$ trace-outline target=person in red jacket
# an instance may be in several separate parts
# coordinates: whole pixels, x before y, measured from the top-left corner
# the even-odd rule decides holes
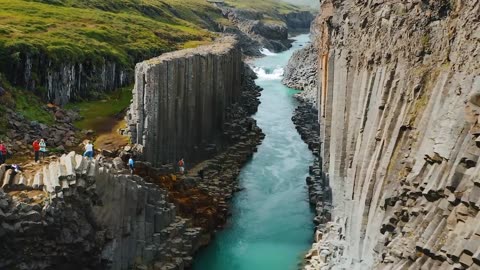
[[[0,165],[6,162],[7,158],[7,149],[4,143],[2,142],[4,141],[0,141]]]
[[[39,163],[39,158],[40,144],[38,140],[36,139],[33,143],[32,145],[33,147],[35,158],[35,162]]]

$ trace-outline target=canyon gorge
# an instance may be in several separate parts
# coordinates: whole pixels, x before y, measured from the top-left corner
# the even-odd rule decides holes
[[[10,70],[3,60],[13,55],[0,55],[0,70],[11,84],[40,93],[41,98],[57,105],[50,105],[50,113],[66,115],[52,127],[30,122],[8,109],[15,117],[6,138],[8,143],[20,145],[36,133],[48,133],[55,128],[66,134],[48,142],[54,144],[79,144],[78,131],[72,123],[75,113],[56,106],[133,83],[130,105],[121,112],[126,125],[120,130],[129,141],[114,151],[100,150],[93,160],[70,151],[54,154],[39,163],[21,163],[22,171],[18,173],[9,163],[0,165],[0,269],[87,269],[224,270],[303,269],[308,270],[353,269],[425,270],[430,269],[480,269],[480,4],[480,0],[321,0],[318,12],[300,10],[272,12],[232,6],[229,1],[214,1],[208,5],[222,19],[212,20],[208,15],[200,16],[203,28],[213,33],[210,41],[188,49],[154,50],[128,60],[136,63],[135,69],[107,57],[96,61],[65,61],[59,66],[40,52],[20,52]],[[179,173],[177,160],[185,158],[187,173]],[[126,162],[132,156],[136,167],[130,172]],[[187,30],[183,38],[196,36]],[[152,13],[161,11],[152,5]]]

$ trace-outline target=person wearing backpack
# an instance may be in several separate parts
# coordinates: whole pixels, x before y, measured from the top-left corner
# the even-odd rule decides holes
[[[35,160],[36,164],[37,163],[39,162],[39,158],[40,144],[38,140],[36,138],[32,144],[34,152]]]
[[[178,161],[178,165],[180,173],[181,174],[183,175],[184,174],[185,166],[184,159],[182,158]]]

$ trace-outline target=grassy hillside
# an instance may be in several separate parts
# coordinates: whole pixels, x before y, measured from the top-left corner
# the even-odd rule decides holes
[[[252,9],[256,11],[261,12],[272,15],[277,14],[285,14],[294,11],[298,11],[307,10],[307,7],[305,5],[304,7],[290,3],[285,2],[281,0],[226,0],[225,3],[229,5],[237,8],[248,9]]]
[[[192,47],[211,41],[215,35],[205,29],[213,30],[217,23],[228,24],[227,20],[221,16],[220,12],[205,0],[0,0],[0,70],[8,70],[10,64],[21,61],[21,55],[44,55],[54,62],[76,61],[81,62],[86,60],[94,62],[103,58],[131,67],[138,61],[169,51],[186,47]],[[298,7],[276,0],[227,0],[226,3],[234,7],[249,8],[269,14],[280,14],[300,9]]]
[[[105,11],[94,7],[84,8],[88,1],[79,1],[79,7],[56,5],[18,0],[0,0],[0,59],[3,63],[17,60],[19,53],[44,54],[53,60],[64,61],[82,61],[86,59],[94,61],[102,56],[126,65],[133,65],[135,60],[140,59],[179,48],[188,41],[202,41],[212,39],[212,34],[189,22],[173,17],[168,13],[162,16],[158,13],[157,17],[150,17],[128,10],[120,12]],[[114,1],[103,1],[115,8]],[[147,11],[152,9],[145,8],[142,10]]]

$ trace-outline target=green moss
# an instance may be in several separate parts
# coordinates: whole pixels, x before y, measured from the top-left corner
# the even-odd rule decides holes
[[[44,124],[50,125],[55,122],[53,115],[45,109],[45,105],[40,98],[35,95],[31,92],[22,90],[14,87],[8,83],[4,76],[0,73],[0,87],[7,91],[0,97],[0,138],[6,135],[8,119],[7,118],[6,111],[8,108],[17,112],[22,115],[27,119],[31,121],[37,121]]]
[[[428,34],[424,34],[421,39],[421,43],[424,48],[429,48],[430,46],[430,38]]]
[[[87,130],[91,129],[97,131],[105,127],[106,122],[120,113],[129,106],[132,96],[132,90],[133,86],[128,86],[103,97],[101,99],[93,101],[85,101],[77,103],[71,103],[66,106],[67,109],[71,109],[78,110],[82,119],[82,120],[75,122],[75,126],[81,129]]]
[[[47,125],[51,125],[55,123],[55,120],[53,115],[45,109],[45,104],[36,96],[30,92],[17,89],[14,89],[13,93],[13,97],[15,104],[15,109],[18,113],[22,114],[25,118],[31,121],[37,121]]]

